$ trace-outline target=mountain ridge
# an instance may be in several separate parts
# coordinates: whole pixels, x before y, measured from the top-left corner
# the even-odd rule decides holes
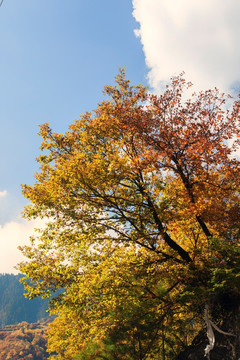
[[[2,273],[0,276],[0,327],[11,325],[18,324],[24,321],[28,323],[34,323],[40,320],[45,320],[50,316],[47,312],[49,300],[45,299],[38,298],[30,300],[24,296],[24,287],[19,281],[23,276],[22,274],[14,275],[15,274]]]

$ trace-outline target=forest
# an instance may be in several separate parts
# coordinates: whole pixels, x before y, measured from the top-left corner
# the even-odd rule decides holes
[[[10,325],[0,328],[0,360],[44,360],[48,359],[49,355],[46,350],[46,342],[45,331],[47,327],[48,321],[42,322],[38,322],[30,324],[24,321],[16,325]]]
[[[8,325],[18,324],[24,321],[29,323],[33,323],[39,320],[46,320],[49,316],[47,312],[48,308],[48,300],[39,298],[37,298],[31,301],[24,296],[24,286],[18,281],[24,276],[20,274],[16,275],[10,274],[0,274],[0,327]]]
[[[44,360],[48,359],[50,353],[47,353],[46,344],[47,340],[45,334],[48,324],[52,320],[48,313],[46,312],[49,306],[49,301],[45,299],[37,298],[31,301],[24,296],[24,286],[18,281],[24,276],[21,274],[16,275],[10,274],[0,274],[0,360],[18,360],[22,359],[37,360]]]
[[[42,139],[41,152],[38,158],[39,168],[34,185],[23,185],[23,194],[30,202],[23,214],[27,219],[44,218],[47,226],[32,236],[31,245],[20,248],[27,259],[18,265],[24,276],[21,280],[30,299],[41,296],[46,298],[60,289],[65,289],[50,302],[50,313],[57,316],[47,330],[49,351],[57,352],[49,359],[62,360],[80,359],[137,360],[209,359],[214,360],[237,360],[240,356],[239,308],[240,290],[240,263],[239,230],[240,208],[239,202],[240,176],[239,159],[234,155],[240,144],[240,100],[231,98],[216,89],[192,94],[187,101],[185,93],[191,91],[191,84],[186,83],[182,75],[173,78],[162,94],[154,95],[141,85],[133,85],[126,79],[124,70],[120,70],[115,85],[105,87],[106,100],[102,101],[94,111],[83,114],[69,128],[65,134],[55,133],[48,124],[40,125],[40,134]]]

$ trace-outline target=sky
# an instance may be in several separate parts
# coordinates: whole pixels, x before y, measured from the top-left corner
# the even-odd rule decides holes
[[[57,0],[4,0],[0,10],[0,180],[0,273],[18,273],[13,267],[23,258],[17,247],[27,243],[34,228],[41,225],[41,221],[29,222],[21,218],[21,213],[27,202],[21,194],[21,184],[34,184],[34,174],[38,168],[36,161],[41,140],[38,136],[39,125],[48,121],[54,131],[63,133],[74,120],[81,114],[96,108],[99,101],[103,99],[102,91],[105,85],[113,83],[120,67],[125,67],[127,76],[132,83],[148,85],[151,91],[160,92],[171,77],[184,71],[186,80],[191,81],[198,91],[216,87],[235,96],[240,88],[240,21],[240,0],[101,0],[73,0],[69,1]]]

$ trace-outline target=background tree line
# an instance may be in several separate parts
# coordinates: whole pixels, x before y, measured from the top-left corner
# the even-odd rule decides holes
[[[0,274],[0,326],[22,323],[20,322],[25,321],[29,323],[33,323],[41,319],[45,319],[49,316],[47,312],[48,306],[48,301],[40,298],[37,298],[30,302],[24,295],[24,286],[18,281],[24,276],[20,274],[16,275],[10,274]]]

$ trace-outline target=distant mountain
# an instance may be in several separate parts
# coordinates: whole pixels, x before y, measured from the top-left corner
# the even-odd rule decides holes
[[[20,323],[24,321],[30,323],[34,323],[39,320],[43,320],[49,317],[46,311],[48,308],[48,300],[46,299],[37,298],[32,300],[30,300],[24,297],[24,286],[18,281],[23,275],[4,274],[0,274],[0,327],[5,325],[16,324]]]

